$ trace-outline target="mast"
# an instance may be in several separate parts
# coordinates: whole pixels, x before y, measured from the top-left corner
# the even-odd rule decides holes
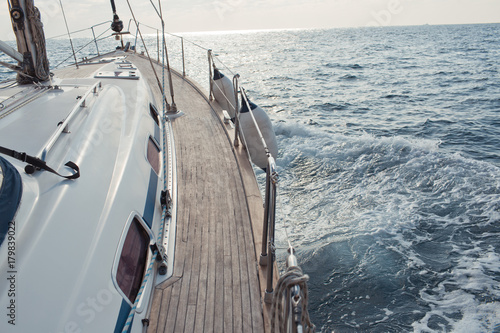
[[[17,56],[15,59],[19,61],[19,65],[21,68],[20,73],[17,78],[18,82],[23,83],[36,82],[48,80],[50,74],[49,69],[49,64],[46,53],[45,38],[43,30],[43,25],[41,21],[41,16],[38,8],[34,6],[33,0],[8,0],[9,4],[10,14],[14,32],[16,36],[18,51],[24,58],[20,62]]]

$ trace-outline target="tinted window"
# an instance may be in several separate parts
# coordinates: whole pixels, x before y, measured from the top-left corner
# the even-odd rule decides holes
[[[152,167],[156,173],[157,174],[159,174],[160,164],[160,150],[157,145],[150,136],[148,143],[147,152],[147,158]]]
[[[150,104],[150,113],[156,124],[159,126],[159,116],[158,112],[154,106],[155,105]]]
[[[116,275],[116,280],[120,288],[133,304],[134,303],[142,283],[146,266],[146,263],[150,238],[144,228],[138,220],[134,218],[127,233],[120,257]]]

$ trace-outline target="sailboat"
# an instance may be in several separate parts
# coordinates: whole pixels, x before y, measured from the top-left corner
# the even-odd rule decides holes
[[[277,174],[275,161],[278,151],[271,122],[263,110],[249,100],[236,75],[231,81],[216,65],[210,50],[208,55],[211,80],[208,94],[184,73],[171,69],[166,56],[159,61],[150,57],[145,44],[146,54],[137,53],[134,46],[123,42],[123,26],[112,0],[113,18],[111,26],[120,45],[112,52],[84,60],[58,70],[50,71],[40,16],[32,0],[10,0],[9,7],[18,50],[1,41],[0,50],[17,61],[17,65],[1,63],[17,73],[17,79],[2,82],[0,88],[0,270],[4,277],[0,286],[0,303],[4,312],[0,325],[0,332],[297,332],[314,330],[307,314],[307,276],[299,269],[293,248],[289,249],[286,272],[280,277],[276,266],[274,240]],[[253,168],[263,168],[267,175],[263,200]],[[168,54],[164,38],[157,47]],[[134,19],[134,25],[142,39],[139,23]]]

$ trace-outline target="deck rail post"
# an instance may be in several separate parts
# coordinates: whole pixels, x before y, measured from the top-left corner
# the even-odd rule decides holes
[[[264,234],[267,234],[267,276],[266,280],[267,283],[264,300],[267,304],[272,303],[273,297],[273,272],[275,257],[275,223],[276,201],[276,188],[278,180],[278,174],[276,170],[276,165],[273,157],[268,153],[268,162],[266,180],[266,194],[264,228],[267,224],[267,229],[264,229]],[[263,241],[265,236],[263,234]],[[265,244],[263,243],[263,249]]]
[[[138,35],[140,22],[137,22],[136,32],[135,36],[134,47],[134,52],[138,53],[137,52],[137,47],[136,49],[137,43],[137,37]]]
[[[239,80],[240,76],[241,75],[237,74],[233,76],[233,82],[235,101],[234,100],[235,114],[235,136],[233,146],[238,147],[239,145],[239,132],[240,128],[239,117],[239,100],[238,96],[239,84]]]
[[[213,83],[212,76],[213,78],[212,62],[213,64],[212,55],[212,51],[210,48],[207,52],[208,57],[209,69],[209,100],[211,101],[214,99],[213,94]]]
[[[183,37],[179,37],[181,38],[181,42],[182,58],[182,62],[183,74],[184,78],[186,76],[185,65],[185,56],[184,43],[184,39]]]
[[[268,255],[267,251],[268,245],[268,241],[269,219],[269,200],[271,185],[271,179],[270,168],[268,167],[266,171],[265,193],[264,206],[263,230],[262,237],[262,248],[259,262],[261,266],[266,266],[268,263]],[[269,161],[268,164],[269,167]]]
[[[95,43],[98,56],[100,56],[99,49],[98,50],[98,45],[94,30],[94,26],[91,27],[92,31],[93,37]]]
[[[175,113],[178,111],[177,108],[174,98],[174,93],[172,77],[170,65],[169,61],[169,57],[165,38],[165,35],[163,35],[164,46],[166,61],[167,71],[169,83],[171,98],[172,101],[171,105],[171,109],[170,111]]]

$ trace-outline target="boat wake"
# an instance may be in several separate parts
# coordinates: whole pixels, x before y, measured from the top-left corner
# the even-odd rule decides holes
[[[289,170],[280,180],[282,213],[290,237],[300,250],[304,269],[311,276],[310,287],[316,321],[326,323],[322,329],[339,331],[368,330],[372,332],[403,331],[461,331],[469,327],[474,331],[493,331],[495,320],[499,314],[500,289],[496,288],[500,264],[500,257],[495,250],[499,246],[500,194],[500,169],[494,165],[441,150],[439,141],[400,137],[377,137],[370,134],[349,135],[322,131],[315,127],[282,121],[276,127],[280,148],[279,167]]]

